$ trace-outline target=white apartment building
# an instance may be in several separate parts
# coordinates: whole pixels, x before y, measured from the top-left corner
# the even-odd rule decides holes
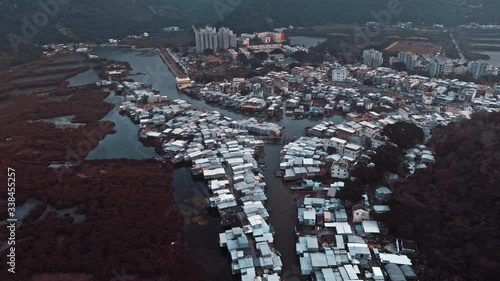
[[[233,48],[237,46],[237,36],[233,32],[231,29],[225,27],[221,27],[217,33],[218,37],[218,45],[220,49],[222,49],[226,50],[230,48]]]
[[[374,67],[378,67],[382,65],[383,63],[383,59],[382,52],[378,51],[374,49],[370,49],[368,50],[364,50],[363,53],[363,61],[367,66]]]
[[[342,155],[343,155],[344,151],[344,148],[347,143],[347,141],[339,138],[333,137],[331,139],[327,140],[326,139],[324,143],[324,147],[325,151],[328,147],[332,147],[336,149],[336,153]]]
[[[197,29],[193,27],[195,35],[196,48],[197,52],[203,52],[204,50],[209,49],[216,51],[219,49],[223,49],[226,50],[237,46],[237,40],[236,36],[233,31],[227,28],[223,27],[218,30],[217,32],[217,28],[207,26],[204,28]]]
[[[351,158],[356,159],[361,155],[363,148],[364,147],[355,144],[349,143],[345,145],[344,150],[344,156],[350,157]]]
[[[429,72],[429,76],[434,77],[445,76],[453,72],[453,63],[451,60],[440,58],[434,58],[430,63]]]
[[[407,69],[413,70],[418,64],[417,55],[413,53],[409,52],[402,52],[398,54],[398,60],[406,65]]]
[[[363,126],[363,132],[361,135],[366,137],[371,138],[375,133],[379,131],[379,127],[372,123],[367,121],[363,121],[358,123],[362,126]]]
[[[345,81],[345,80],[347,77],[347,69],[343,68],[337,68],[332,70],[332,81],[336,81],[338,82]]]
[[[345,159],[341,159],[338,161],[333,163],[332,167],[331,168],[331,176],[334,178],[344,179],[349,178],[349,161]]]
[[[475,79],[488,75],[488,73],[490,69],[490,64],[484,61],[474,61],[469,63],[469,70]]]

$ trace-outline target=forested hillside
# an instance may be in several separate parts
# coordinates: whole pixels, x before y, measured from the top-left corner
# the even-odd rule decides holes
[[[496,249],[500,249],[500,240],[498,232],[500,228],[500,113],[478,113],[473,116],[472,120],[464,121],[437,128],[433,132],[433,142],[435,143],[436,163],[432,169],[417,173],[396,188],[387,223],[399,237],[416,240],[421,254],[417,259],[416,269],[421,280],[497,280],[500,273],[500,254]]]
[[[40,1],[20,0],[0,0],[0,45],[0,49],[12,51],[8,34],[12,33],[36,43],[62,42],[67,41],[104,40],[110,38],[122,38],[128,35],[146,32],[160,32],[163,27],[172,26],[183,26],[214,21],[215,13],[206,13],[207,7],[213,7],[212,2],[208,0],[192,0],[188,1],[176,0],[84,0],[80,1],[44,0]],[[36,32],[25,27],[31,25]],[[41,14],[48,15],[46,22]],[[35,23],[38,19],[40,27]],[[26,38],[26,34],[31,35]]]
[[[322,25],[332,23],[364,23],[370,21],[379,21],[373,14],[388,9],[388,4],[403,10],[399,13],[391,15],[390,24],[400,21],[430,24],[434,23],[457,24],[475,21],[486,23],[494,23],[499,20],[497,13],[500,3],[494,0],[381,0],[314,0],[310,1],[296,0],[246,0],[242,1],[224,0],[140,0],[83,0],[79,1],[55,0],[32,1],[28,0],[0,0],[0,43],[0,50],[11,50],[8,34],[13,33],[36,43],[71,41],[100,40],[110,38],[121,38],[126,35],[147,32],[158,32],[164,27],[174,25],[182,27],[207,24],[227,25],[239,32],[249,32],[290,25],[299,26]],[[36,32],[32,32],[33,36],[23,36],[23,30],[29,23],[35,27]],[[40,14],[48,15],[45,20]],[[36,25],[37,19],[41,25]]]
[[[373,14],[385,10],[389,10],[388,6],[401,7],[402,11],[391,15],[390,24],[395,24],[399,21],[405,22],[411,21],[417,24],[425,23],[430,25],[437,23],[453,25],[467,23],[474,21],[486,23],[499,22],[497,11],[500,7],[500,2],[493,0],[466,0],[462,1],[448,0],[353,0],[349,1],[341,0],[316,0],[312,1],[294,0],[256,0],[252,1],[245,1],[229,15],[224,19],[223,23],[239,30],[265,29],[290,25],[301,26],[322,25],[332,23],[364,23],[370,21],[379,21]]]

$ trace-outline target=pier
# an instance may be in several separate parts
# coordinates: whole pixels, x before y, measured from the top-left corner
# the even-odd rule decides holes
[[[176,78],[188,78],[187,73],[186,75],[180,66],[179,68],[179,66],[175,60],[171,55],[168,50],[160,52],[160,56],[162,60],[167,66],[172,73]]]

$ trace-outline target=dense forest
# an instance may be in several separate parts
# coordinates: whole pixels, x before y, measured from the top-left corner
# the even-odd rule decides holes
[[[388,10],[388,5],[396,5],[401,8],[401,12],[392,14],[387,24],[395,24],[399,21],[404,22],[412,21],[417,24],[425,24],[430,25],[437,23],[452,25],[468,23],[473,21],[487,23],[499,21],[497,12],[500,7],[497,0],[467,0],[463,1],[445,0],[394,0],[390,1],[384,0],[354,0],[350,1],[338,0],[317,0],[313,1],[291,0],[255,0],[253,1],[245,1],[225,17],[222,23],[240,31],[263,30],[291,25],[296,26],[306,26],[322,25],[334,23],[365,23],[371,21],[376,22],[380,21],[373,15]]]
[[[114,276],[114,272],[125,272],[138,280],[161,280],[202,280],[191,270],[187,259],[182,227],[183,219],[174,206],[172,195],[173,190],[172,167],[163,168],[153,161],[121,160],[108,160],[104,161],[86,161],[59,180],[51,168],[21,164],[4,160],[0,164],[2,170],[7,170],[6,165],[17,168],[18,192],[31,198],[36,198],[38,203],[25,219],[17,232],[17,268],[23,269],[16,273],[16,280],[27,280],[39,274],[56,273],[89,274],[93,275],[93,280],[111,280]],[[59,216],[54,210],[44,214],[49,206],[58,209],[77,207],[77,214],[86,216],[83,222],[76,222],[70,212]],[[8,280],[5,261],[0,266],[0,280]],[[6,232],[2,232],[2,240],[6,242]],[[1,204],[2,210],[7,209],[5,204]]]
[[[420,254],[417,258],[415,267],[421,280],[454,280],[458,281],[487,280],[497,280],[500,273],[500,255],[497,250],[500,246],[500,238],[498,232],[500,228],[500,193],[498,184],[500,179],[500,113],[475,113],[471,120],[456,122],[444,127],[434,128],[432,141],[436,155],[436,163],[432,168],[418,172],[397,186],[391,204],[391,212],[386,222],[400,238],[415,239],[418,244]]]
[[[142,1],[128,0],[91,0],[75,1],[45,0],[41,1],[21,0],[0,0],[0,50],[13,52],[11,41],[27,41],[40,44],[59,42],[73,42],[102,41],[112,38],[122,39],[128,35],[138,35],[144,32],[154,33],[161,33],[162,28],[170,26],[188,27],[193,24],[202,24],[218,20],[217,14],[213,6],[213,1],[205,0],[184,1],[180,0],[146,0]],[[13,38],[12,34],[19,36]]]
[[[424,134],[423,130],[419,127],[412,123],[406,122],[396,122],[398,123],[386,125],[383,130],[383,134],[389,138],[391,142],[395,144],[400,148],[404,150],[411,148],[417,144],[422,143],[424,139]]]
[[[27,96],[0,95],[0,171],[0,180],[6,184],[7,167],[16,169],[16,188],[15,197],[20,217],[26,202],[31,202],[33,208],[23,218],[19,217],[16,239],[16,275],[14,280],[7,271],[5,242],[0,246],[0,280],[41,281],[141,280],[203,280],[192,268],[187,258],[187,251],[183,233],[184,220],[174,204],[172,166],[151,160],[84,160],[89,151],[96,147],[100,140],[113,131],[114,123],[100,120],[114,107],[103,99],[110,94],[92,86],[75,88],[61,88],[50,93]],[[0,220],[7,219],[7,191],[0,193]],[[69,115],[75,117],[71,120],[79,126],[56,125],[50,119]],[[0,242],[7,240],[8,231],[0,231]],[[2,77],[15,76],[13,70]],[[60,168],[52,164],[63,164]],[[65,163],[72,164],[68,168]]]
[[[206,24],[226,25],[238,32],[249,32],[269,29],[291,25],[298,26],[309,26],[336,23],[365,23],[371,21],[380,21],[373,15],[387,9],[390,2],[403,10],[390,16],[389,23],[394,25],[398,21],[412,21],[418,24],[442,23],[455,25],[474,21],[486,23],[494,23],[498,21],[498,1],[494,0],[422,0],[418,1],[408,0],[355,0],[351,1],[337,0],[316,0],[312,1],[292,0],[251,0],[247,1],[219,0],[194,0],[190,1],[176,0],[104,0],[63,1],[57,0],[32,1],[28,0],[0,0],[0,37],[7,40],[0,40],[0,50],[12,51],[10,33],[20,36],[15,40],[27,40],[33,43],[69,42],[106,40],[110,38],[122,38],[128,35],[148,32],[153,34],[161,32],[161,28],[174,25],[185,28],[193,25],[200,26]]]

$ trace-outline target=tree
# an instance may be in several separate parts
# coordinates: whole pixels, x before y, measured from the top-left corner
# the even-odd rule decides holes
[[[241,53],[237,56],[238,61],[244,65],[248,65],[249,61],[246,55]]]
[[[205,56],[214,55],[214,50],[210,49],[206,49],[202,51],[204,52],[203,53]]]
[[[260,60],[260,61],[264,61],[268,59],[269,56],[268,53],[264,52],[259,52],[254,54],[254,58]]]
[[[374,84],[374,83],[373,79],[366,79],[363,81],[363,85],[369,86],[373,86]]]
[[[404,156],[403,151],[397,147],[390,144],[386,144],[378,149],[376,154],[371,158],[379,174],[381,174],[387,171],[391,173],[396,174],[400,172],[402,163],[404,160]]]
[[[298,51],[290,55],[292,58],[300,62],[304,62],[306,61],[308,57],[308,53],[304,51]]]
[[[148,96],[145,95],[141,97],[139,101],[140,104],[147,104],[148,102]]]
[[[254,69],[264,66],[262,64],[262,61],[256,58],[252,58],[249,60],[251,68]]]
[[[330,146],[327,148],[327,153],[331,155],[331,154],[335,154],[337,151],[338,150],[334,147]]]
[[[278,54],[284,54],[284,51],[281,49],[278,48],[273,50],[269,53],[273,55]]]
[[[500,113],[475,113],[471,119],[453,123],[439,129],[446,138],[439,137],[434,141],[436,161],[432,168],[419,171],[405,181],[397,184],[390,205],[391,211],[387,215],[385,222],[392,232],[402,238],[415,239],[422,259],[415,259],[416,274],[423,280],[497,280],[493,276],[500,274],[500,254],[490,250],[500,247],[500,238],[496,233],[500,226],[498,180],[500,171],[497,167],[500,160],[499,148],[500,144]]]
[[[363,184],[368,185],[372,185],[377,183],[381,181],[383,173],[376,166],[374,167],[368,167],[365,162],[364,164],[360,164],[356,165],[351,174],[363,183]]]
[[[362,200],[362,196],[364,192],[364,188],[363,187],[359,181],[355,181],[337,192],[336,197],[341,200],[348,201],[355,204]]]
[[[289,67],[290,70],[296,67],[300,67],[302,65],[299,63],[294,62],[290,64]]]
[[[406,122],[399,122],[394,124],[390,124],[384,127],[383,134],[389,138],[391,142],[395,143],[395,144],[402,149],[406,149],[410,148],[423,141],[424,137],[424,133],[421,128],[412,123]]]
[[[394,70],[401,71],[407,71],[407,67],[405,63],[401,62],[396,62],[391,65],[391,66]]]

